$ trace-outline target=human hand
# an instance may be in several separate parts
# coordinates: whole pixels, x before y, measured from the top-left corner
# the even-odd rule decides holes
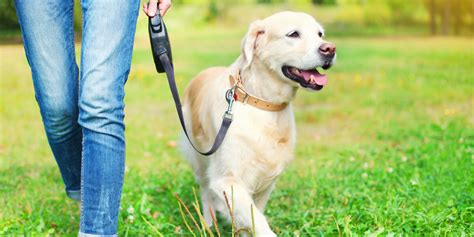
[[[161,16],[164,16],[169,8],[171,7],[171,0],[151,0],[149,2],[144,4],[143,7],[143,9],[144,13],[150,17],[154,17],[155,16],[157,12],[157,8],[159,9]]]

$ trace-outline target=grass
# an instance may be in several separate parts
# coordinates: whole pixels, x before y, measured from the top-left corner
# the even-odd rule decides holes
[[[471,38],[416,38],[408,37],[388,38],[332,38],[328,31],[328,38],[338,45],[338,62],[329,72],[330,84],[320,92],[314,93],[299,90],[294,106],[298,135],[296,159],[280,178],[266,211],[271,226],[279,236],[396,235],[474,235],[474,184],[473,47]],[[175,193],[188,205],[194,202],[193,189],[196,185],[190,169],[175,146],[180,130],[165,77],[155,73],[146,32],[146,21],[141,17],[134,51],[132,71],[126,87],[127,167],[123,192],[119,234],[125,236],[163,235],[168,236],[180,235],[191,236],[182,218]],[[47,143],[34,97],[30,74],[21,45],[1,45],[0,53],[0,235],[58,235],[75,236],[78,230],[79,206],[64,195],[61,179]],[[182,92],[188,81],[200,70],[213,65],[228,65],[239,53],[239,42],[245,31],[246,22],[239,27],[207,26],[187,27],[170,11],[169,26],[172,37],[178,85]],[[218,218],[222,236],[230,235],[231,227]]]

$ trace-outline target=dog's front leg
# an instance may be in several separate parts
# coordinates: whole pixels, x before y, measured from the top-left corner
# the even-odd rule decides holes
[[[203,215],[206,222],[208,226],[212,226],[213,225],[213,221],[212,216],[214,215],[215,217],[215,211],[213,206],[212,208],[212,203],[211,194],[212,196],[211,190],[207,187],[201,186],[201,200],[203,211]]]
[[[253,211],[255,223],[255,228],[256,236],[261,237],[274,237],[276,235],[270,228],[263,213],[256,208],[251,196],[245,188],[235,180],[223,179],[219,180],[211,181],[210,187],[214,194],[218,202],[219,210],[223,214],[230,220],[232,219],[227,208],[222,208],[227,206],[224,195],[224,191],[227,196],[229,204],[232,207],[233,202],[233,218],[237,228],[245,228],[252,229],[252,222],[251,207],[253,207]]]
[[[254,195],[255,204],[258,209],[263,213],[266,205],[270,197],[270,195],[274,188],[275,184],[274,180],[268,187],[261,191],[255,194]]]

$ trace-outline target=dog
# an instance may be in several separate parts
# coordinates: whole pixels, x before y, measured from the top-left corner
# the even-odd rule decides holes
[[[264,209],[278,177],[293,158],[296,137],[294,117],[291,102],[294,98],[299,87],[313,92],[321,89],[327,84],[327,76],[317,72],[317,68],[329,69],[334,63],[336,56],[336,45],[324,40],[324,29],[311,15],[295,12],[280,12],[263,19],[252,22],[241,44],[241,55],[228,67],[215,67],[204,70],[195,77],[186,88],[182,106],[186,124],[192,143],[202,150],[211,147],[222,120],[222,116],[228,105],[225,98],[226,91],[235,86],[237,92],[234,97],[241,97],[232,104],[233,121],[219,150],[209,157],[203,156],[196,152],[184,138],[182,142],[185,155],[192,167],[196,179],[200,186],[201,198],[204,218],[208,225],[212,225],[216,210],[231,220],[224,194],[234,202],[233,217],[236,228],[252,228],[251,208],[253,208],[256,237],[276,236],[270,227],[264,215]]]

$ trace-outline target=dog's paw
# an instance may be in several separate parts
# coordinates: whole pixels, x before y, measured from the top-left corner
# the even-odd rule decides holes
[[[256,235],[258,237],[275,237],[277,236],[273,231],[269,230],[267,231],[258,232],[257,230]]]

